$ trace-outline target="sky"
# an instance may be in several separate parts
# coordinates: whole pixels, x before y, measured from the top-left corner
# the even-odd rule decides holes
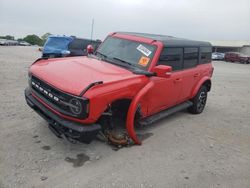
[[[149,33],[169,35],[184,38],[200,40],[250,40],[250,0],[0,0],[0,35],[5,35],[9,34],[18,37],[24,37],[29,34],[36,34],[40,36],[48,32],[58,35],[72,35],[84,38],[90,38],[91,34],[91,27],[92,19],[94,19],[94,27],[93,38],[103,40],[109,33],[117,31],[125,31]]]

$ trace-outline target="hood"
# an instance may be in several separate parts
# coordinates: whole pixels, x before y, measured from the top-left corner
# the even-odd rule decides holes
[[[31,66],[30,71],[33,75],[48,83],[56,88],[71,94],[76,95],[80,95],[81,92],[92,83],[102,81],[105,83],[138,76],[127,70],[118,66],[105,62],[99,60],[86,57],[73,57],[71,58],[58,58],[46,60],[41,60],[37,62]]]

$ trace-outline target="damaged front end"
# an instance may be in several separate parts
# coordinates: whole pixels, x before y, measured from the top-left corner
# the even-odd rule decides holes
[[[83,125],[79,123],[71,121],[69,121],[60,117],[54,113],[50,111],[33,96],[29,88],[28,87],[25,91],[25,97],[27,104],[43,118],[49,123],[49,127],[52,132],[58,137],[60,138],[65,137],[70,141],[78,141],[89,144],[94,138],[95,140],[96,136],[101,129],[101,126],[98,124]]]

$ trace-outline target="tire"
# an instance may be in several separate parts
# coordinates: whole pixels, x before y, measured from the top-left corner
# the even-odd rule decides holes
[[[203,85],[202,87],[201,85],[201,87],[196,95],[192,100],[193,104],[192,106],[188,108],[188,111],[193,114],[198,114],[202,113],[205,107],[207,99],[207,87]]]

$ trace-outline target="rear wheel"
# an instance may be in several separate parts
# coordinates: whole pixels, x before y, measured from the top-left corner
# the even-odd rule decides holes
[[[194,114],[198,114],[202,113],[202,112],[204,109],[206,104],[207,98],[207,87],[203,85],[199,90],[195,97],[192,99],[193,105],[190,107],[188,109],[189,112]]]

